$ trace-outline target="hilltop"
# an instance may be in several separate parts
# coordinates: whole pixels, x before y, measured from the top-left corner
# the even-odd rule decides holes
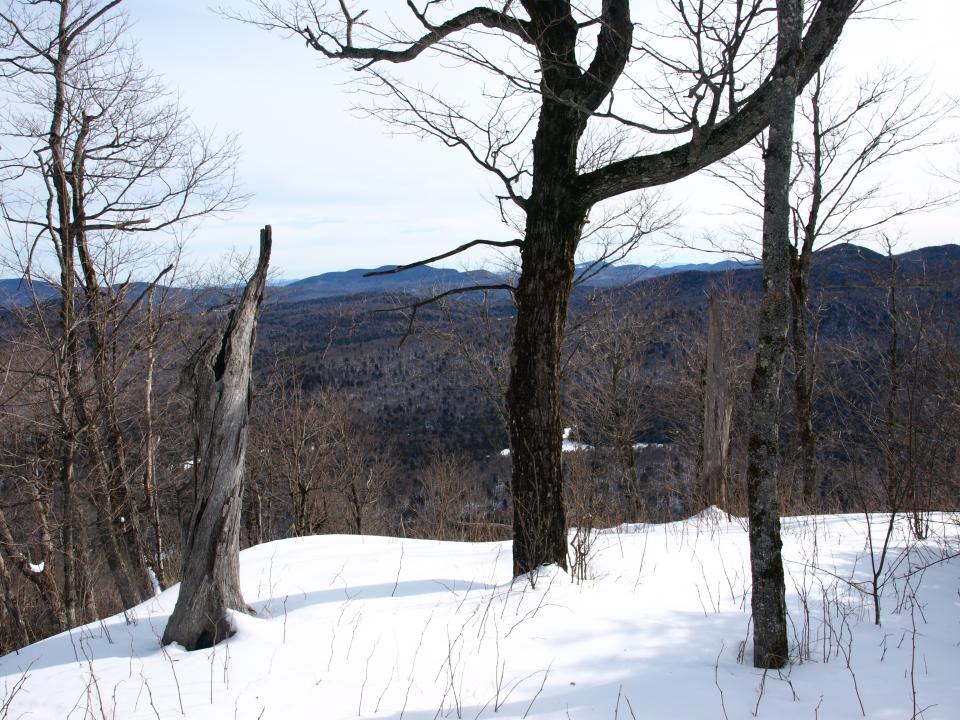
[[[58,635],[0,659],[6,716],[45,718],[379,718],[433,719],[570,718],[775,718],[779,720],[834,718],[954,718],[960,701],[957,679],[958,518],[934,514],[930,539],[912,543],[905,523],[896,533],[883,577],[881,625],[874,625],[868,587],[870,563],[864,516],[792,517],[784,522],[793,662],[784,673],[765,673],[750,666],[749,558],[743,522],[712,509],[688,520],[669,524],[623,526],[595,534],[585,580],[579,585],[557,568],[544,568],[534,584],[524,577],[511,584],[510,547],[504,543],[459,543],[358,536],[323,536],[277,541],[241,553],[243,592],[255,615],[233,614],[237,635],[210,650],[161,649],[158,640],[176,600],[178,585],[123,614]],[[885,516],[873,516],[873,533],[882,535]]]

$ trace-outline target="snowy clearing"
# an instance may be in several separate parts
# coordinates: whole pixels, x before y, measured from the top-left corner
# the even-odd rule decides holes
[[[956,718],[960,709],[960,571],[958,518],[932,515],[930,540],[912,543],[906,521],[896,530],[882,575],[882,626],[874,626],[870,557],[864,516],[796,517],[783,522],[793,664],[783,673],[757,671],[749,665],[749,559],[746,533],[740,522],[709,511],[687,521],[660,525],[632,525],[596,534],[586,582],[578,586],[554,567],[535,580],[512,583],[509,543],[476,544],[349,536],[323,536],[273,542],[241,554],[244,594],[257,616],[235,615],[237,636],[210,650],[161,649],[158,642],[177,596],[177,586],[126,613],[46,640],[0,659],[4,718],[386,718],[420,720],[439,718],[822,718]],[[873,517],[873,532],[878,556],[887,517]]]

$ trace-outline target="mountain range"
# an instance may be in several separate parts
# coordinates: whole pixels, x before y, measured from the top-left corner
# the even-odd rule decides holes
[[[389,272],[397,266],[383,266],[376,268],[362,268],[325,273],[271,287],[269,293],[271,302],[298,302],[335,297],[358,295],[411,294],[425,294],[479,284],[503,284],[511,281],[510,273],[497,273],[485,270],[462,271],[425,265],[397,273],[369,276],[370,273]],[[597,272],[591,270],[583,283],[584,287],[612,287],[630,284],[640,280],[688,271],[718,272],[750,266],[728,260],[710,264],[693,264],[673,266],[617,265],[606,266]],[[26,307],[33,301],[30,288],[23,278],[0,279],[0,308]],[[41,301],[52,300],[58,293],[55,286],[36,280],[34,287]],[[578,266],[579,271],[587,270],[588,265]],[[183,290],[182,295],[200,292]],[[133,287],[134,296],[139,293]]]
[[[292,302],[357,294],[385,294],[394,293],[425,294],[480,284],[502,284],[512,282],[511,273],[498,273],[485,270],[462,271],[446,268],[438,268],[427,265],[410,269],[399,273],[367,276],[371,273],[387,273],[397,266],[385,266],[373,269],[355,269],[342,272],[330,272],[289,283],[273,290],[275,301]],[[594,272],[588,264],[579,265],[577,271],[586,274],[581,286],[594,288],[623,286],[650,278],[690,271],[709,272],[722,272],[733,269],[750,268],[753,264],[731,260],[719,262],[670,266],[649,266],[636,264],[608,265]]]
[[[369,276],[370,273],[387,273],[397,266],[330,272],[270,287],[269,300],[273,303],[300,302],[346,296],[378,296],[393,294],[427,295],[459,287],[508,283],[512,281],[511,274],[480,270],[463,271],[426,265],[395,273]],[[597,289],[626,286],[657,277],[687,274],[690,282],[698,284],[711,274],[733,271],[758,271],[758,263],[725,260],[719,262],[668,266],[632,264],[610,265],[595,271],[587,264],[578,266],[578,275],[584,275],[580,287]],[[819,285],[848,285],[857,278],[883,271],[885,256],[873,250],[852,244],[842,244],[815,253],[815,267]],[[895,256],[900,272],[912,276],[929,268],[956,267],[960,262],[960,244],[919,248]],[[0,307],[9,308],[30,305],[31,289],[22,278],[0,279]],[[40,300],[49,300],[58,296],[55,286],[39,281],[33,285]],[[179,289],[177,294],[184,298],[205,292]],[[747,272],[743,278],[756,274]]]

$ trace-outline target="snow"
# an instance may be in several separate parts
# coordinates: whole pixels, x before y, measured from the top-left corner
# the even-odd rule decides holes
[[[661,448],[666,447],[666,443],[636,443],[631,446],[635,450],[640,450],[648,448]]]
[[[4,709],[9,717],[54,718],[382,718],[420,720],[439,718],[667,718],[861,718],[900,718],[956,718],[960,705],[960,683],[955,682],[960,652],[960,574],[958,518],[945,515],[932,516],[933,538],[911,543],[906,522],[898,526],[882,596],[882,626],[873,625],[873,601],[858,588],[871,577],[864,516],[802,517],[783,521],[793,661],[787,671],[764,673],[750,666],[749,557],[744,522],[712,508],[686,521],[660,525],[629,525],[596,534],[586,581],[578,585],[555,566],[512,583],[509,543],[453,543],[373,537],[323,536],[280,541],[250,549],[241,554],[242,589],[257,617],[233,613],[236,636],[210,650],[187,652],[176,645],[162,650],[158,642],[177,596],[177,586],[127,612],[46,640],[0,659]],[[884,516],[873,517],[874,539],[883,534]]]
[[[567,427],[563,429],[561,452],[572,452],[586,450],[592,450],[593,446],[575,441],[569,439],[573,428]],[[648,448],[661,448],[666,446],[662,443],[636,443],[631,446],[635,450],[640,450]],[[498,455],[506,457],[509,456],[511,451],[507,448],[500,451]]]
[[[588,450],[592,449],[592,446],[571,440],[570,439],[572,428],[568,427],[563,429],[561,451],[564,452],[573,452],[583,450]],[[511,452],[509,448],[500,451],[500,456],[508,457]]]
[[[152,567],[148,567],[147,570],[152,590],[154,595],[159,595],[163,592],[156,574]]]
[[[590,445],[585,444],[570,440],[572,428],[564,428],[562,439],[562,452],[573,452],[575,451],[593,449]]]

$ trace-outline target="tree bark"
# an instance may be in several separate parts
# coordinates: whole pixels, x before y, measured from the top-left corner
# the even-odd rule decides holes
[[[2,554],[0,552],[0,587],[2,587],[5,613],[4,624],[7,630],[13,637],[13,648],[4,648],[4,652],[24,647],[30,643],[29,635],[19,607],[19,603],[13,590],[11,578]]]
[[[195,438],[195,505],[184,556],[185,562],[178,600],[163,635],[162,644],[177,642],[189,650],[209,647],[234,634],[228,615],[229,610],[250,612],[242,597],[239,576],[239,537],[247,427],[252,391],[252,364],[258,312],[263,296],[272,241],[270,225],[261,231],[258,265],[222,335],[214,334],[191,360],[187,369],[195,391],[193,414]]]
[[[512,462],[513,536],[513,570],[516,577],[547,563],[567,568],[567,528],[563,493],[561,404],[560,399],[560,359],[569,297],[575,269],[575,255],[588,209],[570,189],[576,176],[577,147],[588,118],[583,110],[557,100],[577,84],[574,58],[576,26],[567,12],[554,19],[544,10],[542,34],[538,38],[544,100],[533,145],[533,180],[521,253],[521,273],[515,295],[517,311],[506,404],[508,412]]]
[[[569,293],[574,271],[573,251],[580,234],[580,223],[576,223],[572,231],[557,223],[537,227],[536,215],[531,214],[523,254],[523,269],[516,293],[517,313],[507,399],[512,463],[513,531],[513,576],[529,573],[545,563],[567,568],[567,529],[563,494],[561,402],[559,390],[561,346],[563,339]]]
[[[779,404],[784,356],[787,348],[790,307],[790,209],[789,194],[795,100],[799,88],[796,70],[798,61],[802,22],[801,0],[778,0],[778,57],[788,68],[775,84],[764,172],[763,267],[764,273],[756,363],[751,385],[751,404],[747,470],[752,581],[752,609],[754,637],[754,667],[781,668],[788,660],[784,574],[782,562],[778,494],[778,477],[780,472],[779,423]]]
[[[63,438],[64,446],[59,456],[60,469],[59,467],[61,500],[61,552],[63,579],[63,600],[68,626],[75,627],[80,624],[81,613],[80,573],[77,567],[77,521],[75,505],[74,466],[75,446],[71,439]]]
[[[559,392],[561,351],[569,297],[575,268],[575,255],[588,209],[572,189],[576,177],[577,149],[589,116],[589,104],[603,99],[585,96],[596,90],[593,81],[612,73],[614,79],[622,69],[627,53],[613,54],[589,81],[584,79],[576,62],[577,25],[564,2],[529,7],[541,70],[541,94],[544,99],[533,144],[533,181],[526,211],[526,227],[521,249],[521,273],[515,295],[517,313],[506,402],[512,456],[513,540],[513,568],[515,577],[548,563],[567,568],[567,528],[563,494],[561,405]],[[605,5],[611,23],[601,31],[611,45],[629,44],[631,32],[627,2],[616,0]],[[583,93],[582,105],[563,100]]]
[[[157,586],[161,589],[167,587],[166,569],[159,501],[155,473],[157,438],[155,434],[153,418],[153,383],[156,361],[156,343],[160,328],[154,326],[153,288],[147,293],[147,320],[148,324],[147,357],[144,391],[145,452],[144,479],[144,493],[146,509],[150,514],[149,520],[154,530],[153,559],[153,571]]]
[[[798,459],[802,497],[808,508],[812,508],[816,500],[819,484],[817,478],[816,449],[817,439],[813,423],[813,384],[815,344],[810,337],[809,288],[810,256],[813,251],[807,252],[805,244],[799,255],[791,262],[792,348],[794,359],[794,383],[796,426],[798,442]]]
[[[700,488],[706,503],[726,509],[727,501],[727,484],[729,465],[729,446],[733,407],[730,384],[730,372],[724,323],[716,296],[711,294],[708,301],[708,336],[704,393],[704,420]]]

